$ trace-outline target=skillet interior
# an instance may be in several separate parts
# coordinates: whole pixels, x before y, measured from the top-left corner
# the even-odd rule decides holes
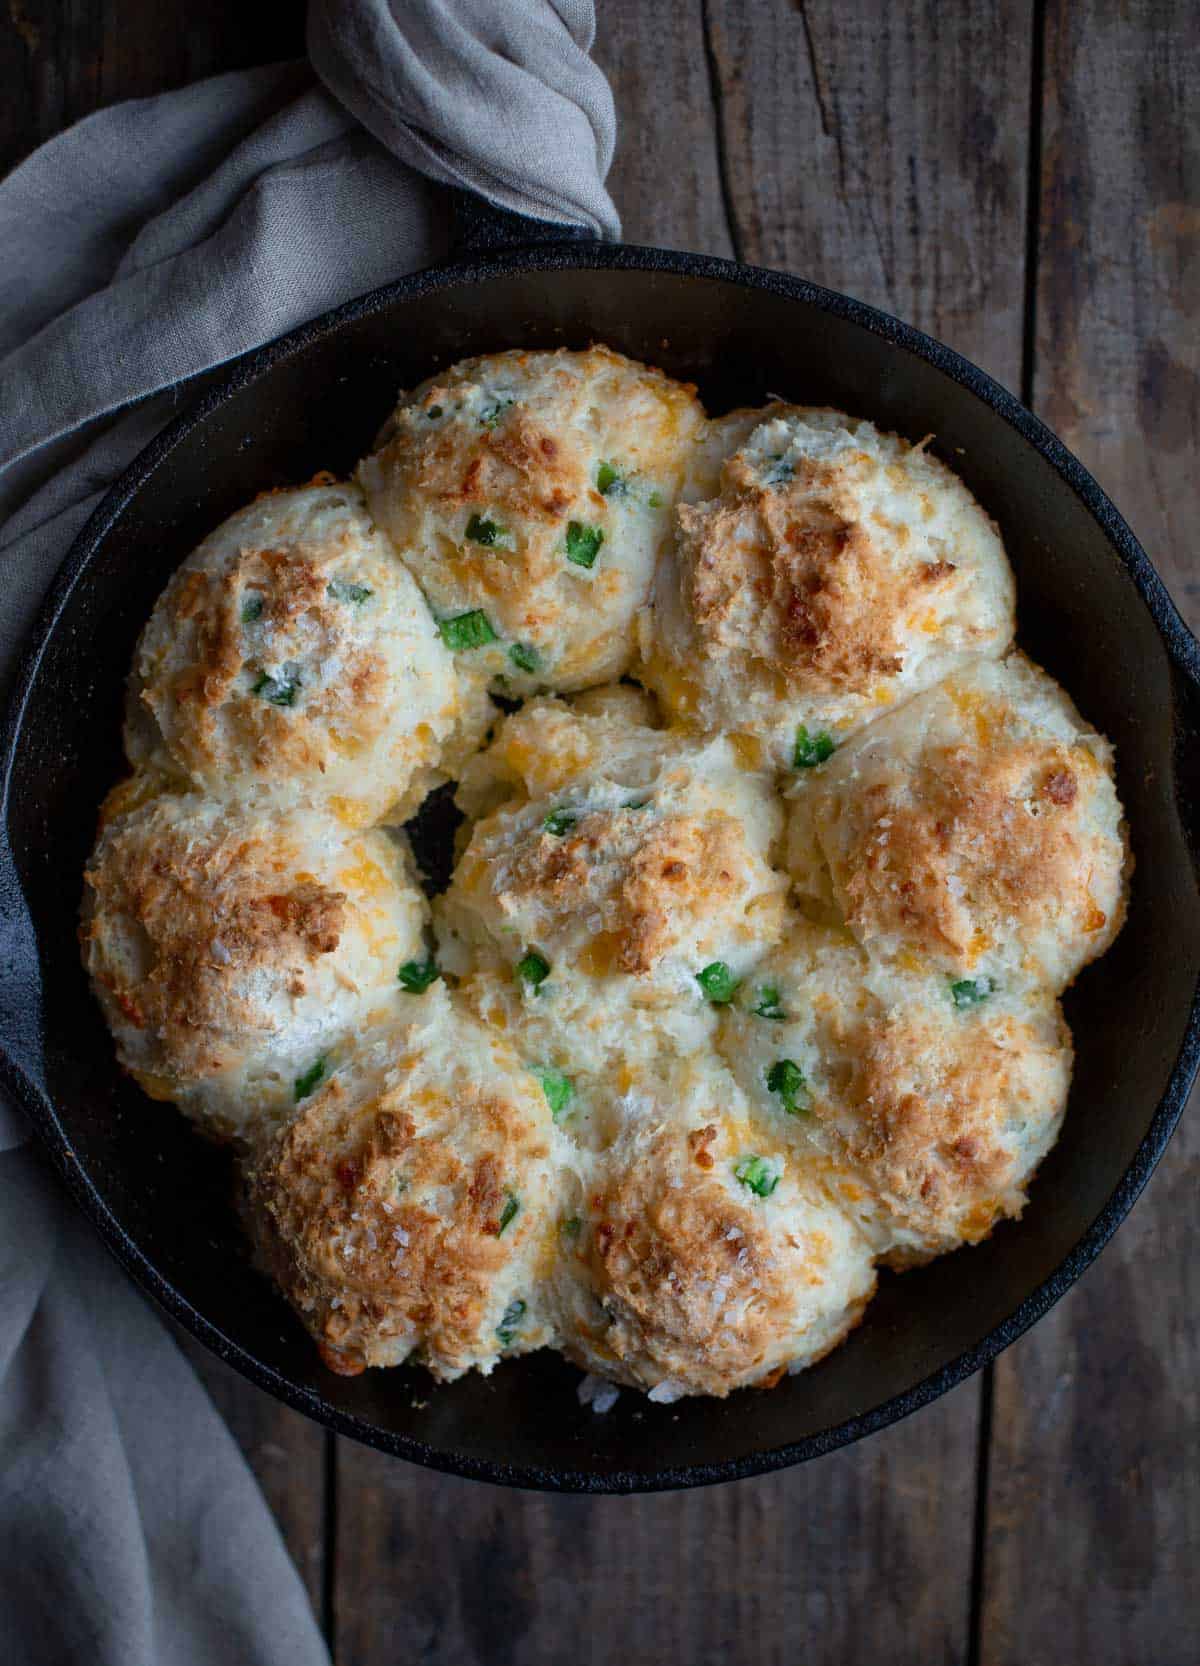
[[[963,361],[915,352],[916,337],[867,310],[789,280],[660,252],[566,248],[407,281],[314,327],[235,374],[236,390],[140,465],[144,478],[123,507],[108,505],[83,539],[91,554],[59,586],[54,624],[17,721],[6,826],[36,935],[44,1014],[2,1000],[5,970],[24,981],[19,944],[0,973],[0,1021],[8,1048],[44,1081],[58,1118],[25,1094],[75,1187],[134,1269],[198,1334],[271,1390],[362,1439],[439,1467],[537,1486],[627,1490],[725,1479],[813,1455],[892,1419],[955,1382],[1011,1339],[1070,1283],[1140,1188],[1181,1105],[1197,1036],[1188,1026],[1200,968],[1200,896],[1176,802],[1178,726],[1197,723],[1196,696],[1172,664],[1150,610],[1102,527],[1058,469],[973,389]],[[1114,949],[1067,997],[1079,1054],[1065,1134],[1036,1181],[1025,1220],[1001,1227],[990,1242],[901,1277],[887,1276],[862,1328],[822,1366],[771,1391],[658,1408],[627,1392],[605,1418],[577,1406],[575,1371],[553,1356],[534,1356],[439,1390],[420,1372],[369,1373],[353,1381],[330,1376],[285,1306],[249,1268],[230,1206],[228,1163],[123,1079],[79,966],[74,934],[81,874],[100,797],[119,770],[120,693],[136,634],[169,573],[205,532],[263,486],[300,482],[319,468],[347,469],[366,448],[399,387],[462,355],[516,345],[582,347],[595,338],[696,382],[712,412],[775,394],[844,407],[917,439],[928,433],[999,522],[1019,580],[1021,644],[1067,685],[1087,717],[1112,737],[1138,863],[1129,922]],[[1151,599],[1170,631],[1175,625],[1151,574]]]

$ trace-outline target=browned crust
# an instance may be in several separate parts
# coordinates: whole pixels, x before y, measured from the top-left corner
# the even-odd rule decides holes
[[[501,1214],[509,1195],[520,1193],[521,1163],[545,1150],[532,1125],[508,1099],[496,1094],[464,1091],[454,1102],[453,1118],[472,1130],[460,1149],[448,1138],[435,1137],[402,1090],[389,1091],[365,1107],[350,1107],[336,1076],[248,1176],[248,1215],[262,1258],[319,1342],[359,1367],[389,1337],[418,1334],[439,1368],[464,1368],[478,1351],[496,1277],[521,1241],[526,1226],[520,1216],[501,1234]],[[431,1187],[457,1199],[449,1218],[416,1200]]]
[[[539,831],[523,840],[515,852],[500,901],[509,906],[534,902],[553,912],[577,910],[586,894],[590,906],[604,906],[619,970],[636,975],[649,973],[678,938],[680,922],[706,908],[718,908],[744,886],[748,855],[741,830],[732,816],[718,810],[703,816],[669,815],[648,822],[624,811],[598,811],[584,816],[570,833],[558,838]]]
[[[294,996],[302,995],[316,960],[337,950],[346,921],[346,895],[307,876],[286,880],[286,865],[257,838],[246,835],[200,838],[183,826],[165,826],[151,845],[139,821],[130,826],[113,828],[85,876],[92,893],[81,934],[86,959],[127,1020],[154,1032],[177,1071],[202,1077],[227,1068],[232,1037],[255,1028],[255,1016],[233,993],[234,984],[249,968],[264,966]],[[132,933],[147,963],[133,982],[124,982],[116,953],[106,951],[108,933]]]
[[[336,544],[322,554],[300,546],[248,548],[219,572],[188,569],[167,593],[166,608],[174,627],[191,627],[192,638],[186,664],[168,679],[153,678],[140,694],[187,767],[202,773],[227,766],[235,753],[260,774],[278,774],[291,769],[324,771],[329,743],[318,724],[333,724],[364,743],[378,736],[391,716],[387,702],[387,666],[382,652],[361,647],[346,656],[345,675],[335,684],[306,688],[296,708],[281,708],[253,693],[244,676],[256,668],[246,659],[241,612],[247,594],[262,598],[264,623],[285,632],[309,614],[330,634],[338,631],[337,605],[328,598],[329,556],[338,553]]]
[[[853,829],[848,850],[838,860],[848,924],[864,940],[899,933],[955,966],[967,971],[998,934],[1017,935],[1036,929],[1048,908],[1068,914],[1082,933],[1098,933],[1110,922],[1088,892],[1092,866],[1080,826],[1079,760],[1070,747],[1051,742],[1021,741],[986,750],[963,744],[927,749],[905,782],[902,795],[891,783],[868,784],[843,810],[843,825]]]
[[[595,1225],[588,1250],[594,1281],[610,1318],[602,1345],[620,1361],[649,1356],[664,1373],[696,1392],[722,1396],[763,1369],[785,1326],[793,1301],[790,1281],[760,1223],[710,1176],[716,1127],[695,1131],[681,1152],[677,1136],[662,1135],[591,1201]]]
[[[1016,1065],[1022,1058],[1069,1048],[1069,1036],[1060,1019],[1052,1035],[1042,1035],[1013,1019],[987,1020],[980,1016],[958,1015],[950,1027],[910,1014],[872,1015],[841,1036],[839,1050],[847,1061],[831,1102],[816,1104],[815,1114],[838,1145],[839,1155],[857,1169],[903,1225],[934,1240],[979,1242],[998,1219],[1020,1207],[1027,1175],[1019,1173],[1021,1153],[1009,1120],[1014,1115],[1052,1120],[1061,1110],[1061,1102],[1022,1107]],[[902,1252],[897,1265],[922,1259]]]
[[[515,406],[501,415],[494,429],[451,423],[415,440],[409,433],[394,443],[387,456],[410,482],[410,487],[449,507],[473,508],[503,503],[507,512],[536,521],[558,522],[572,502],[589,490],[585,459],[578,447],[543,430],[521,406]],[[450,398],[449,390],[440,389],[432,397],[435,403]]]
[[[699,506],[680,505],[678,513],[684,540],[684,594],[702,640],[716,653],[753,652],[796,693],[860,691],[899,674],[903,665],[898,631],[916,599],[951,581],[957,569],[950,562],[916,562],[898,572],[880,549],[877,534],[857,519],[844,467],[802,459],[786,486],[764,487],[752,465],[735,456],[725,467],[723,497]],[[758,624],[752,641],[746,642],[744,616],[748,589],[758,604]]]
[[[650,397],[659,410],[660,462],[671,476],[681,471],[690,410],[697,426],[701,415],[692,389],[602,349],[578,353],[516,353],[466,361],[399,410],[371,464],[385,485],[387,520],[394,539],[409,550],[429,585],[446,599],[464,594],[513,612],[507,626],[541,637],[559,627],[580,570],[567,564],[562,542],[569,517],[609,531],[611,504],[598,490],[593,475],[598,449],[621,444],[599,413],[613,404]],[[430,423],[426,413],[447,408],[476,379],[502,377],[506,368],[518,373],[524,392],[488,424],[466,412]],[[483,547],[464,537],[471,513],[491,511],[507,530],[506,541]],[[605,594],[605,585],[626,589],[617,566],[593,587],[593,599]]]

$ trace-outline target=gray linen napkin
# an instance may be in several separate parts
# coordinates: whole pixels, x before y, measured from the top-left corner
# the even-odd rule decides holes
[[[440,256],[446,244],[442,185],[466,186],[515,211],[615,235],[619,224],[603,184],[616,132],[608,84],[588,56],[595,27],[591,0],[313,0],[309,17],[309,60],[232,75],[97,113],[42,147],[0,185],[0,549],[6,603],[0,621],[0,688],[55,568],[109,484],[215,367],[350,297]],[[239,1452],[168,1333],[46,1175],[18,1112],[0,1103],[0,1656],[8,1666],[305,1666],[328,1659],[299,1579]]]

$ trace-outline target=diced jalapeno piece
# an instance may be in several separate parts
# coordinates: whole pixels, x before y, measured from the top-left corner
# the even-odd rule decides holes
[[[778,1095],[785,1111],[789,1115],[807,1114],[812,1109],[812,1098],[803,1072],[793,1060],[784,1058],[777,1061],[765,1071],[766,1085],[770,1093]]]
[[[468,521],[465,531],[466,538],[486,547],[493,547],[502,542],[507,536],[506,528],[489,518],[474,513]]]
[[[993,991],[995,987],[992,979],[986,976],[976,979],[967,979],[955,981],[950,984],[950,994],[956,1009],[967,1009],[985,1000]]]
[[[573,1239],[578,1237],[582,1228],[582,1219],[577,1216],[570,1216],[561,1221],[559,1228],[560,1233],[567,1239]]]
[[[516,1217],[520,1209],[520,1201],[516,1194],[510,1191],[506,1195],[506,1201],[501,1212],[497,1229],[497,1236],[502,1235],[506,1229]]]
[[[249,624],[255,622],[261,618],[264,611],[265,602],[261,595],[252,595],[245,600],[241,611],[241,620],[243,624]]]
[[[782,1171],[778,1159],[767,1159],[755,1154],[745,1154],[734,1167],[734,1177],[760,1198],[769,1197],[777,1187]]]
[[[510,1347],[521,1319],[527,1310],[527,1303],[522,1299],[516,1298],[506,1307],[496,1332],[497,1337],[503,1347]]]
[[[825,762],[836,751],[836,744],[827,731],[819,730],[810,735],[806,726],[802,724],[797,728],[794,747],[793,766],[797,769],[806,769],[816,767]]]
[[[510,396],[500,396],[488,407],[481,414],[480,419],[481,425],[489,429],[495,429],[504,414],[515,402],[514,398]]]
[[[297,1103],[311,1095],[325,1077],[327,1068],[327,1060],[325,1056],[320,1056],[311,1067],[294,1081],[294,1098]]]
[[[574,1082],[565,1074],[555,1069],[545,1069],[537,1072],[547,1104],[552,1113],[553,1119],[557,1122],[573,1098],[574,1092]]]
[[[445,645],[453,651],[468,651],[494,642],[498,639],[486,614],[481,610],[474,610],[439,621],[439,630]]]
[[[724,1005],[730,1003],[741,982],[725,962],[715,961],[703,968],[697,975],[696,979],[708,1000],[715,1005]]]
[[[370,598],[374,593],[372,589],[362,584],[341,580],[332,580],[327,587],[327,593],[331,598],[350,603],[361,604]]]
[[[602,461],[599,465],[596,478],[597,489],[602,495],[609,496],[622,495],[627,489],[627,480],[610,462]]]
[[[586,569],[592,568],[604,540],[604,533],[602,529],[577,521],[569,521],[566,534],[566,554],[569,561]]]
[[[273,677],[264,672],[254,684],[252,692],[260,695],[273,705],[286,708],[294,705],[297,692],[300,686],[300,679],[298,674],[287,672],[278,677]]]
[[[647,500],[648,506],[653,509],[658,509],[662,507],[663,503],[663,499],[661,495],[656,489],[650,492]]]
[[[415,995],[423,993],[440,975],[440,969],[432,955],[422,961],[410,960],[400,966],[397,974],[398,980],[405,991]]]
[[[536,674],[540,667],[540,658],[537,652],[532,646],[519,643],[512,643],[508,650],[508,656],[511,662],[516,668],[529,674]]]
[[[555,836],[563,836],[576,825],[578,818],[576,814],[563,808],[551,811],[544,819],[543,826],[545,831]]]
[[[769,983],[758,987],[756,1001],[752,1011],[755,1016],[772,1021],[784,1021],[787,1016],[782,1007],[778,987]]]
[[[540,952],[532,948],[518,962],[515,969],[517,978],[533,993],[537,993],[550,974],[550,964]]]

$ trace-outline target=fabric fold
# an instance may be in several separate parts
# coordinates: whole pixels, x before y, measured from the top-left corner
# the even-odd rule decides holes
[[[0,182],[0,548],[7,602],[0,618],[0,682],[6,690],[27,630],[69,546],[112,482],[224,364],[318,314],[442,256],[449,241],[444,186],[463,186],[520,213],[616,235],[619,224],[604,185],[616,131],[608,85],[588,56],[595,22],[588,0],[405,0],[313,0],[309,62],[279,63],[103,110],[50,141]],[[19,1108],[0,1105],[0,1537],[5,1553],[0,1619],[6,1666],[328,1666],[328,1655],[302,1585],[246,1463],[176,1344],[28,1145]]]
[[[393,154],[443,183],[475,191],[512,210],[539,218],[584,225],[600,236],[619,236],[619,219],[603,184],[615,146],[615,112],[606,78],[589,57],[596,25],[589,0],[558,0],[523,6],[498,5],[492,0],[449,0],[442,5],[411,4],[406,0],[312,0],[308,23],[308,53],[322,82]]]

